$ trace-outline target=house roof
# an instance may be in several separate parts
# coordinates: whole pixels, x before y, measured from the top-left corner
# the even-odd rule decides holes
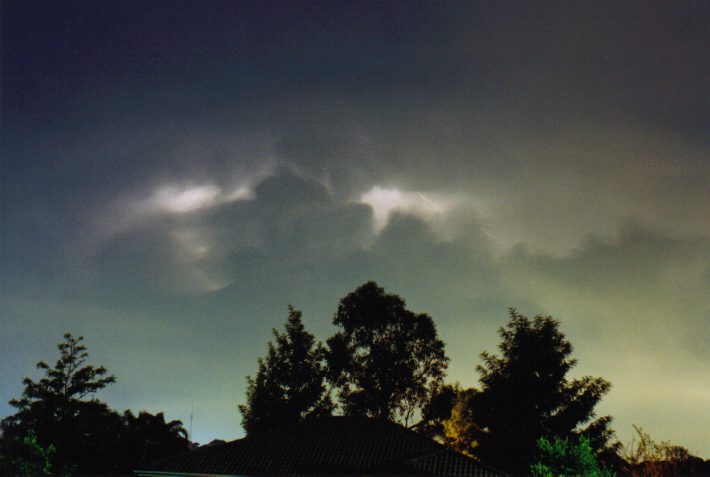
[[[163,460],[135,473],[141,476],[170,475],[282,475],[286,476],[350,474],[411,475],[440,475],[465,477],[496,476],[501,474],[478,462],[454,451],[426,437],[386,420],[357,417],[335,416],[308,420],[286,428],[256,434],[237,440],[218,445],[201,447],[186,454]]]

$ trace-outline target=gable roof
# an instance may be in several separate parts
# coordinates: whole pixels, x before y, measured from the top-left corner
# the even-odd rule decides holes
[[[163,460],[135,473],[141,476],[172,475],[282,475],[287,476],[348,474],[437,475],[468,477],[496,476],[501,474],[478,462],[454,451],[428,438],[387,420],[358,417],[333,416],[308,420],[286,428],[256,434],[237,440],[213,446],[201,447],[189,453]]]

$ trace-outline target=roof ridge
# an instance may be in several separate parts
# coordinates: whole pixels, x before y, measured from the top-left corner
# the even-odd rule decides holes
[[[371,471],[400,472],[406,469],[432,472],[441,476],[441,469],[457,469],[456,475],[494,475],[498,473],[494,469],[455,451],[445,445],[400,424],[387,419],[362,416],[326,416],[310,418],[276,429],[265,431],[215,445],[204,445],[190,452],[152,463],[144,467],[144,472],[153,472],[160,475],[188,474],[192,472],[226,475],[254,473],[299,475],[303,473],[326,475]]]

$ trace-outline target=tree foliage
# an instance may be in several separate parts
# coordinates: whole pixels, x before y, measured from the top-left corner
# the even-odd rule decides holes
[[[187,451],[190,447],[187,431],[180,420],[166,421],[163,412],[152,414],[142,410],[136,417],[131,411],[125,411],[121,417],[122,425],[118,446],[121,451],[121,460],[116,467],[121,470],[135,470],[137,465],[152,462],[176,454]]]
[[[452,384],[445,384],[437,388],[423,407],[421,414],[421,420],[411,428],[418,432],[440,441],[445,441],[445,423],[451,418],[452,412],[460,392],[462,392],[458,383]]]
[[[469,399],[470,414],[476,425],[470,425],[468,439],[475,444],[474,453],[484,461],[514,473],[525,473],[535,457],[538,437],[559,438],[573,438],[583,434],[597,453],[608,447],[613,433],[609,426],[611,418],[607,416],[595,419],[595,406],[610,389],[610,384],[603,379],[587,376],[576,379],[567,379],[566,374],[576,365],[576,360],[571,358],[572,346],[563,333],[559,331],[559,323],[548,316],[537,316],[531,320],[510,308],[510,321],[498,331],[501,338],[499,357],[486,352],[481,354],[483,363],[477,367],[482,388]]]
[[[406,309],[405,301],[397,295],[385,293],[384,289],[374,282],[367,282],[341,300],[332,322],[341,330],[328,340],[328,376],[345,414],[369,416],[389,419],[410,425],[442,383],[448,363],[443,343],[439,338],[432,318],[426,314],[418,314]]]
[[[4,437],[19,440],[31,435],[36,436],[38,445],[45,449],[54,444],[57,450],[52,457],[52,462],[56,471],[67,472],[73,469],[77,458],[91,443],[81,428],[87,425],[87,420],[84,415],[98,406],[98,402],[83,400],[89,395],[114,382],[116,377],[109,374],[103,366],[96,367],[85,364],[88,355],[81,336],[77,338],[68,333],[58,345],[60,356],[52,368],[42,360],[35,366],[45,374],[38,382],[28,377],[23,380],[24,390],[20,398],[11,400],[10,404],[18,410],[15,414],[6,418],[2,422]]]
[[[31,432],[20,439],[13,442],[11,448],[6,450],[11,457],[8,463],[16,472],[19,477],[28,477],[47,476],[52,475],[52,469],[51,458],[55,451],[55,446],[51,444],[45,448],[38,443],[37,437]],[[0,460],[9,460],[5,455],[0,455]]]
[[[459,389],[454,400],[449,417],[443,421],[443,439],[446,444],[459,452],[469,455],[473,455],[473,450],[477,445],[476,436],[480,430],[477,427],[477,421],[475,417],[472,401],[478,391],[474,388]]]
[[[258,369],[255,377],[247,376],[247,403],[238,407],[243,417],[242,426],[248,434],[259,431],[277,428],[297,422],[307,417],[332,413],[333,405],[325,385],[325,371],[322,363],[324,351],[322,345],[316,342],[313,335],[305,331],[300,312],[289,305],[289,313],[284,334],[273,330],[275,344],[269,341],[267,357],[258,359]]]
[[[633,440],[622,448],[620,454],[625,463],[624,468],[624,473],[632,477],[651,477],[693,475],[705,466],[701,458],[692,455],[687,449],[681,446],[674,445],[667,441],[655,442],[648,433],[638,426],[633,426],[636,435]]]
[[[23,380],[24,390],[20,398],[11,400],[10,404],[18,409],[16,413],[3,419],[0,445],[4,458],[0,464],[0,473],[26,475],[62,474],[106,475],[133,471],[143,462],[186,450],[190,445],[179,421],[165,422],[162,412],[155,416],[142,412],[137,419],[129,412],[121,415],[97,399],[87,399],[88,396],[116,380],[103,366],[96,367],[85,364],[89,354],[82,342],[84,338],[65,334],[64,339],[58,346],[60,356],[53,368],[41,361],[36,366],[45,373],[37,382],[28,377]]]
[[[72,412],[72,406],[88,395],[97,391],[109,384],[115,382],[115,377],[107,374],[107,370],[102,366],[96,367],[84,364],[88,355],[86,348],[82,343],[83,336],[76,338],[67,332],[64,336],[64,341],[57,345],[60,352],[60,357],[53,368],[43,361],[38,362],[36,367],[44,371],[45,376],[37,382],[28,377],[23,380],[25,388],[21,398],[11,400],[10,404],[17,409],[20,416],[29,416],[33,413],[38,416],[37,411],[43,411],[41,416],[59,421],[70,417]]]
[[[539,438],[537,442],[539,453],[539,460],[531,466],[530,470],[533,477],[573,477],[577,476],[594,477],[611,477],[615,475],[612,471],[602,469],[599,464],[595,453],[586,437],[580,436],[577,442],[569,438],[550,440],[544,437]]]

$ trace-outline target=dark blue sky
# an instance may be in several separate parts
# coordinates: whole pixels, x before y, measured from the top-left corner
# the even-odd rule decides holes
[[[710,456],[710,441],[698,418],[708,409],[710,249],[710,93],[710,5],[706,2],[142,2],[2,2],[2,10],[0,361],[0,415],[13,412],[6,402],[21,392],[21,377],[34,374],[34,362],[54,359],[54,345],[65,331],[85,335],[93,359],[106,365],[119,379],[100,396],[116,408],[160,410],[185,421],[194,403],[197,441],[241,435],[236,405],[243,400],[246,374],[253,373],[273,328],[283,324],[289,302],[304,312],[305,325],[323,339],[333,332],[330,322],[339,298],[371,278],[434,317],[451,357],[450,380],[474,386],[479,352],[493,351],[509,305],[527,314],[548,313],[561,320],[580,360],[578,373],[604,376],[615,386],[600,412],[612,414],[622,441],[630,436],[632,423],[700,454]]]

